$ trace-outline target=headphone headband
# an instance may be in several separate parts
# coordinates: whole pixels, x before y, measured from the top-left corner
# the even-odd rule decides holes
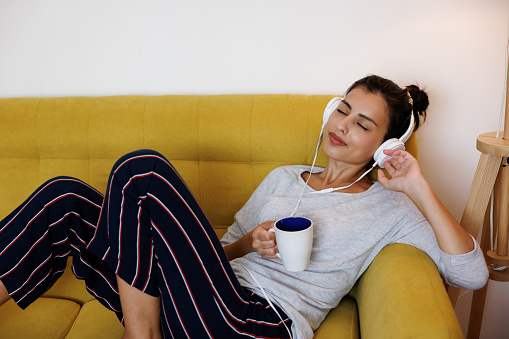
[[[398,139],[405,143],[410,137],[413,132],[415,126],[414,125],[415,119],[413,113],[412,111],[410,118],[410,122],[408,127],[405,133]]]

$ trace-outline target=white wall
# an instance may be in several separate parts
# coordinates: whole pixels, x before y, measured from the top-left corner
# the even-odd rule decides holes
[[[183,1],[155,0],[1,0],[0,5],[0,97],[141,94],[295,93],[300,94],[342,94],[352,82],[371,72],[388,77],[402,85],[417,82],[429,91],[431,102],[428,122],[419,134],[421,167],[446,205],[460,220],[479,156],[475,148],[476,135],[497,130],[505,72],[505,60],[509,15],[509,0],[432,0],[424,1],[256,0]],[[496,322],[497,313],[509,315],[509,284],[490,283],[483,333],[483,338],[499,338],[509,333],[509,322]],[[461,323],[465,327],[469,296],[460,299],[457,310]]]

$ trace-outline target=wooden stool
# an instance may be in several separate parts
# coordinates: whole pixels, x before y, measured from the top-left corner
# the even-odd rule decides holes
[[[477,139],[477,149],[482,153],[476,170],[464,212],[460,223],[468,233],[477,238],[482,228],[482,234],[480,244],[487,262],[491,280],[500,281],[509,281],[509,268],[500,271],[494,270],[492,265],[501,266],[509,266],[508,244],[509,224],[509,91],[506,87],[506,104],[504,130],[503,137],[497,137],[495,132],[479,135]],[[467,338],[479,338],[487,290],[487,286],[474,292]],[[491,250],[490,231],[490,207],[489,203],[492,191],[494,192],[493,207],[493,233],[497,235],[497,243],[495,252]],[[459,288],[449,287],[448,291],[451,302],[454,307],[459,294]],[[509,84],[509,67],[507,77]]]

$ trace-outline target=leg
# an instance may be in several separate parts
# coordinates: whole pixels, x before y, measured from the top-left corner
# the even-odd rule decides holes
[[[267,302],[241,287],[232,270],[214,231],[187,187],[173,167],[160,154],[149,151],[142,151],[130,154],[119,160],[112,171],[105,198],[105,203],[96,234],[87,248],[105,261],[121,280],[143,292],[161,300],[161,324],[164,337],[218,337],[231,338],[256,334],[270,338],[288,337],[286,329],[275,313],[267,307]],[[130,326],[128,317],[131,305],[122,303],[125,316],[126,328]],[[120,300],[124,300],[122,286]]]
[[[117,276],[117,283],[119,288],[119,292],[124,318],[125,328],[124,339],[134,338],[162,338],[160,318],[160,298],[148,295],[131,286]]]
[[[103,199],[101,194],[86,184],[76,179],[67,177],[60,177],[48,181],[40,187],[21,205],[0,223],[0,279],[3,286],[20,307],[25,308],[49,288],[63,272],[69,255],[73,256],[73,271],[78,278],[86,278],[89,291],[105,305],[111,305],[111,309],[120,310],[116,285],[115,275],[97,258],[86,251],[85,247],[94,234]]]
[[[10,299],[10,297],[7,291],[7,290],[1,281],[0,282],[0,305],[1,305],[6,302],[6,301]]]

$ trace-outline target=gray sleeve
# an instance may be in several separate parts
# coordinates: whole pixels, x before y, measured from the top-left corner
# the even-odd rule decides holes
[[[449,285],[472,290],[482,288],[487,282],[489,274],[484,257],[479,245],[472,236],[475,248],[470,252],[458,255],[453,255],[443,252],[438,245],[436,237],[431,225],[420,215],[419,219],[415,217],[410,220],[418,221],[411,226],[402,227],[397,233],[393,242],[408,244],[416,247],[428,254],[435,263],[442,277]]]

